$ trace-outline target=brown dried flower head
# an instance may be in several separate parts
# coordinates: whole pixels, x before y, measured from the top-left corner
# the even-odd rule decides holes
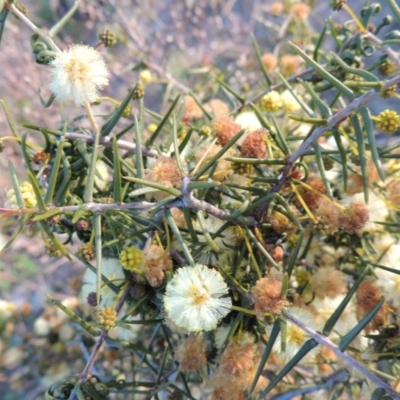
[[[359,193],[363,191],[363,179],[361,173],[361,167],[355,167],[355,172],[350,172],[348,179],[348,184],[346,194],[351,196],[352,195]],[[373,162],[369,160],[367,162],[367,170],[366,175],[368,178],[368,182],[371,183],[375,182],[379,179],[379,175]]]
[[[197,103],[192,97],[187,95],[184,99],[184,105],[185,111],[184,118],[189,121],[197,119],[199,119],[203,116],[203,112],[201,108]]]
[[[288,306],[289,302],[281,294],[283,278],[282,273],[272,270],[266,277],[259,279],[251,290],[253,296],[254,306],[254,310],[258,319],[263,319],[266,313],[270,312],[276,314],[280,314],[284,308]]]
[[[206,349],[205,345],[201,336],[192,336],[181,340],[179,345],[175,352],[175,360],[179,362],[181,370],[187,372],[192,372],[205,365],[207,361],[206,356]]]
[[[257,349],[252,335],[248,334],[244,334],[233,339],[227,346],[220,360],[219,372],[232,380],[243,376],[254,364],[257,358]]]
[[[262,61],[268,73],[272,73],[275,69],[277,65],[278,61],[274,54],[272,53],[266,53],[262,55]]]
[[[390,201],[394,206],[399,207],[400,207],[400,179],[394,179],[387,187],[387,191],[388,197]]]
[[[296,55],[286,54],[287,55],[283,55],[279,61],[279,66],[281,73],[285,76],[289,76],[299,72],[302,61],[301,57]]]
[[[229,107],[227,103],[220,99],[214,99],[207,102],[204,106],[205,110],[211,114],[213,114],[216,118],[229,115],[230,111]]]
[[[325,194],[325,187],[321,178],[311,176],[307,179],[306,184],[315,190],[312,191],[303,186],[299,187],[298,191],[301,196],[306,204],[311,210],[317,207],[322,197],[318,193]],[[296,204],[300,205],[299,201],[297,199]]]
[[[367,206],[364,202],[354,201],[343,211],[339,214],[338,219],[338,224],[339,228],[344,230],[348,233],[354,233],[358,230],[364,227],[369,220],[369,211]]]
[[[265,222],[270,223],[272,227],[275,232],[280,233],[286,232],[288,236],[297,231],[298,228],[296,226],[288,217],[281,213],[275,210],[273,210],[271,214],[267,217]],[[299,212],[296,207],[291,205],[292,212],[299,217]]]
[[[211,123],[212,135],[218,139],[217,143],[223,146],[239,132],[241,128],[241,126],[235,123],[232,117],[228,116],[224,116],[217,118]]]
[[[358,320],[360,320],[371,311],[372,308],[382,299],[383,295],[383,288],[377,286],[372,279],[368,278],[363,281],[360,285],[356,293],[356,316]],[[387,324],[389,315],[392,311],[388,304],[385,302],[378,311],[373,318],[370,323],[366,326],[365,330],[367,333],[377,329],[381,326]]]
[[[279,15],[283,13],[285,9],[285,7],[283,2],[276,2],[272,3],[269,9],[270,13],[274,15]]]
[[[50,158],[50,154],[44,151],[40,151],[40,152],[35,153],[32,158],[32,162],[33,162],[36,164],[45,164]]]
[[[248,134],[241,145],[241,149],[240,156],[244,158],[266,158],[268,155],[266,146],[266,142],[268,134],[268,131],[265,129],[258,129]]]
[[[165,278],[165,270],[172,270],[172,262],[169,253],[165,251],[162,247],[155,245],[150,245],[144,253],[144,263],[142,268],[150,285],[154,287],[160,286],[164,282]]]
[[[317,206],[313,209],[313,213],[316,219],[316,224],[315,228],[320,234],[325,235],[334,233],[339,230],[338,218],[340,214],[339,208],[332,202],[321,197],[319,201],[317,202]]]
[[[150,167],[147,171],[145,175],[145,179],[151,182],[158,183],[170,187],[180,187],[182,183],[182,178],[179,171],[176,160],[174,158],[161,156],[157,160],[154,165]],[[168,197],[168,193],[160,191],[156,193],[152,193],[152,197],[153,196],[158,200]]]
[[[217,373],[213,378],[210,383],[210,387],[212,388],[211,396],[211,400],[227,400],[225,399],[234,400],[245,400],[245,396],[242,387],[241,382],[237,381],[229,381],[225,378],[222,377]]]
[[[292,6],[291,11],[295,17],[302,21],[305,21],[308,17],[310,13],[310,7],[308,4],[299,2],[301,3],[297,3]]]

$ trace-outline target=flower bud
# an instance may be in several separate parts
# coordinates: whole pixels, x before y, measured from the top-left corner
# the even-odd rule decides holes
[[[100,42],[101,41],[104,45],[106,47],[110,47],[114,46],[117,42],[116,34],[110,30],[107,29],[107,30],[102,31],[99,35]]]
[[[115,310],[111,307],[103,307],[97,311],[96,316],[96,320],[98,325],[100,329],[108,331],[116,326],[117,314]]]
[[[392,110],[386,110],[382,112],[376,117],[376,127],[382,131],[388,133],[393,133],[397,131],[397,130],[400,126],[400,117],[398,113],[396,111]]]
[[[144,262],[144,256],[143,251],[137,248],[132,246],[125,249],[121,252],[119,257],[120,259],[121,264],[123,268],[129,270],[133,270],[141,268]]]

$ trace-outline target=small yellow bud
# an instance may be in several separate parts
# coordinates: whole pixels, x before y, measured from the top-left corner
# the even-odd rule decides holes
[[[131,115],[132,111],[132,108],[130,104],[128,104],[125,108],[123,112],[122,111],[122,116],[123,118],[127,118]]]
[[[295,277],[296,277],[296,280],[300,287],[302,287],[306,285],[309,282],[310,278],[310,273],[304,270],[297,270]]]
[[[199,132],[199,135],[206,137],[207,137],[211,136],[212,132],[211,128],[208,126],[205,125],[201,127],[198,132]]]
[[[143,86],[140,82],[138,82],[133,93],[132,98],[133,100],[137,100],[144,97],[145,91],[144,87]]]
[[[154,123],[149,124],[147,127],[147,131],[148,129],[149,133],[154,133],[156,131],[157,127],[158,126]]]
[[[376,127],[382,131],[388,133],[394,133],[400,126],[400,117],[398,113],[396,111],[392,110],[386,110],[382,112],[376,117]]]
[[[386,76],[392,75],[396,70],[396,68],[394,62],[388,59],[387,59],[383,61],[382,62],[378,67],[378,71],[381,75]]]
[[[97,323],[100,329],[105,330],[109,330],[114,327],[115,327],[117,318],[117,314],[115,310],[111,307],[102,307],[101,309],[97,311],[96,316]]]
[[[142,250],[132,246],[125,249],[120,253],[120,262],[124,269],[131,270],[137,269],[141,268],[144,262],[144,256]]]
[[[117,41],[116,34],[113,32],[109,30],[105,30],[99,34],[99,38],[103,44],[107,47],[111,47],[115,45]]]
[[[79,246],[78,251],[78,257],[89,262],[94,259],[95,255],[95,248],[92,244],[88,243],[86,243]]]
[[[56,258],[61,257],[62,255],[61,251],[57,248],[55,244],[50,242],[45,244],[45,253],[51,257]]]
[[[148,84],[152,82],[153,80],[153,78],[150,70],[146,69],[146,70],[141,71],[140,75],[140,79],[141,79],[143,83]]]

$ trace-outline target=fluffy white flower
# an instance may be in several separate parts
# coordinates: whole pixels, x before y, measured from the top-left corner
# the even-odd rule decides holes
[[[119,286],[125,278],[125,276],[119,260],[118,258],[111,258],[107,259],[103,259],[102,266],[102,274],[115,285]],[[87,303],[87,299],[88,295],[92,292],[96,292],[97,282],[96,272],[91,270],[93,269],[87,268],[83,278],[83,284],[81,293],[81,297],[83,304]],[[115,299],[117,295],[112,288],[111,288],[106,284],[102,282],[101,293],[101,299],[99,307],[104,307],[111,306]]]
[[[388,234],[384,234],[376,238],[375,245],[379,252],[377,255],[377,264],[381,265],[400,271],[399,262],[400,243],[397,243],[395,239]],[[376,282],[377,285],[383,288],[386,299],[392,302],[395,307],[400,307],[400,275],[380,268],[375,268],[374,272],[378,278]]]
[[[262,126],[258,118],[254,112],[250,111],[245,111],[237,115],[235,119],[235,123],[240,125],[242,129],[245,129],[247,133],[248,132],[249,132],[262,128]],[[241,137],[244,138],[244,136]]]
[[[335,298],[325,297],[322,299],[315,298],[311,305],[316,309],[318,313],[317,320],[320,326],[324,326],[327,321],[338,307],[341,303],[345,295],[339,295]],[[350,302],[346,307],[334,327],[334,333],[338,332],[337,333],[343,336],[349,332],[357,323],[356,315],[355,314],[354,303]],[[337,339],[337,335],[331,335],[330,339]]]
[[[230,312],[231,300],[229,297],[222,297],[228,294],[228,288],[220,273],[201,264],[197,264],[193,267],[183,267],[177,270],[172,280],[168,283],[164,300],[164,305],[167,316],[180,327],[188,329],[190,331],[209,331],[217,327],[218,321],[224,317]]]
[[[299,351],[302,346],[310,337],[301,329],[289,321],[287,321],[286,332],[286,341],[285,350],[283,353],[281,344],[282,340],[281,331],[278,335],[273,346],[273,351],[279,355],[283,360],[288,361]],[[319,330],[322,326],[318,322],[313,314],[308,309],[297,307],[291,307],[289,313],[309,327],[315,330]],[[272,325],[265,330],[268,337],[271,333],[272,329]],[[314,354],[316,351],[312,351],[308,354]]]
[[[57,54],[56,58],[51,62],[52,72],[51,70],[52,80],[49,86],[59,100],[73,100],[77,106],[93,102],[98,98],[98,91],[108,84],[108,79],[109,73],[106,65],[100,53],[93,48],[83,45],[75,45]]]
[[[282,107],[285,111],[289,113],[292,112],[297,111],[301,109],[301,106],[293,95],[289,90],[285,90],[285,91],[281,93],[281,99],[283,104]]]

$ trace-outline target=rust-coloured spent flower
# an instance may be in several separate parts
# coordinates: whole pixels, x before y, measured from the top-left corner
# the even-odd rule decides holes
[[[50,63],[52,80],[50,86],[57,99],[72,101],[78,106],[94,102],[98,97],[98,91],[108,84],[108,79],[109,73],[106,65],[100,53],[95,49],[85,45],[75,45],[67,49],[58,53],[54,60]]]
[[[177,163],[175,159],[170,157],[161,156],[152,164],[146,172],[145,177],[146,180],[151,182],[160,184],[164,186],[171,187],[180,187],[182,183],[182,178],[179,171]],[[168,192],[159,191],[155,191],[157,192],[150,193],[150,197],[153,197],[157,200],[161,200],[169,196]]]
[[[318,193],[325,194],[325,187],[323,181],[319,178],[315,176],[312,176],[307,179],[306,184],[314,190],[311,190],[304,186],[299,187],[298,191],[301,196],[306,204],[310,209],[317,207],[322,197]],[[298,200],[296,204],[301,204]]]
[[[400,207],[400,179],[396,179],[390,183],[387,187],[387,191],[388,197],[390,201],[394,206],[399,207]]]
[[[278,62],[277,59],[273,53],[266,53],[262,55],[261,59],[268,73],[272,73],[276,67]]]
[[[141,269],[146,275],[147,280],[151,286],[156,287],[162,284],[165,278],[165,270],[172,270],[172,262],[169,253],[165,251],[162,247],[155,245],[151,245],[146,250],[144,254],[144,263]]]
[[[375,284],[373,280],[368,278],[362,282],[357,290],[356,295],[356,315],[358,320],[360,320],[371,311],[372,308],[382,299],[383,295],[383,289]],[[365,330],[367,333],[373,330],[377,329],[381,326],[387,323],[390,312],[392,311],[388,304],[385,302],[378,311],[373,318],[370,323],[366,326]]]
[[[229,106],[227,103],[220,99],[212,99],[204,105],[205,110],[216,117],[220,117],[229,115],[230,111]]]
[[[192,372],[204,365],[205,365],[207,361],[206,356],[206,347],[201,336],[192,336],[181,340],[179,345],[175,352],[175,360],[179,362],[181,371]]]
[[[270,270],[272,271],[266,277],[259,279],[251,290],[254,302],[254,310],[258,319],[263,319],[266,313],[270,312],[275,314],[279,314],[283,311],[284,307],[287,307],[290,303],[281,295],[283,276],[280,272]]]
[[[192,97],[188,95],[184,97],[184,103],[185,113],[184,117],[189,121],[201,118],[203,115],[203,111],[199,105],[197,103]]]
[[[291,11],[295,17],[302,21],[305,21],[308,17],[310,13],[310,7],[308,4],[300,2],[301,3],[296,3],[291,7]]]
[[[338,219],[338,224],[339,228],[344,230],[349,233],[354,233],[358,230],[364,227],[369,220],[369,211],[367,206],[364,202],[354,201],[343,211],[339,214]]]
[[[235,338],[229,342],[220,360],[220,367],[219,372],[232,379],[241,377],[245,374],[247,370],[253,366],[257,359],[257,349],[252,336],[248,334],[244,334],[239,338]]]
[[[213,136],[217,138],[220,145],[223,146],[239,132],[241,128],[241,126],[235,123],[232,117],[228,116],[224,116],[217,118],[211,123],[211,127]]]
[[[268,133],[267,129],[259,129],[248,134],[241,145],[241,149],[240,156],[246,158],[264,158],[268,156],[266,145],[266,141]]]
[[[299,72],[302,61],[303,62],[300,56],[288,54],[284,54],[279,61],[279,68],[281,72],[284,76],[289,76]]]

